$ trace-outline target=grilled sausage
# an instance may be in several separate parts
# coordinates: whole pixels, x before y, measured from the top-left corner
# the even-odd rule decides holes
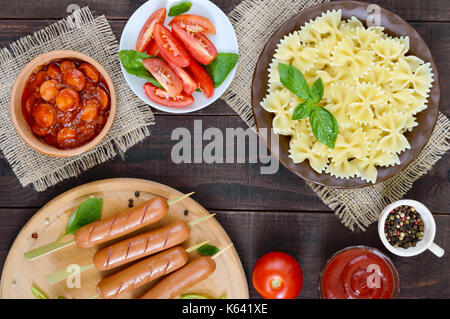
[[[182,292],[207,278],[215,271],[216,265],[215,261],[210,257],[199,257],[180,269],[165,277],[143,295],[139,299],[172,299],[181,294]]]
[[[105,299],[114,298],[123,293],[129,292],[139,287],[176,270],[185,265],[188,261],[188,255],[185,249],[181,246],[177,246],[153,256],[147,258],[131,266],[104,278],[97,284],[97,291],[100,297]]]
[[[138,235],[129,238],[100,249],[94,256],[93,260],[96,268],[101,271],[111,269],[146,256],[162,251],[180,244],[189,238],[191,229],[188,223],[184,221],[178,221],[167,226]]]
[[[130,233],[138,229],[158,221],[167,215],[169,209],[166,198],[156,197],[139,205],[107,218],[96,221],[81,228],[76,232],[75,237],[78,246],[82,248],[91,247],[103,243]]]

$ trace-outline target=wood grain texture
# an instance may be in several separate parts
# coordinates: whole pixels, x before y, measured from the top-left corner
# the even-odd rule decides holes
[[[104,14],[109,19],[126,19],[141,5],[147,0],[131,0],[127,1],[111,0],[38,0],[32,1],[22,0],[16,1],[0,0],[0,6],[2,9],[0,13],[0,18],[21,19],[43,19],[48,18],[57,19],[66,16],[71,4],[75,4],[81,7],[85,6],[89,6],[95,15],[100,15]],[[362,0],[365,2],[377,4],[395,13],[400,14],[407,20],[420,21],[449,21],[450,3],[446,0],[372,0],[368,1]],[[233,7],[241,2],[241,0],[211,0],[217,5],[227,14]]]
[[[430,48],[437,66],[441,80],[441,91],[444,92],[450,91],[450,59],[447,58],[450,56],[450,23],[418,22],[410,23],[419,33]],[[20,38],[43,28],[57,21],[55,20],[0,20],[0,47],[4,47]],[[237,115],[223,100],[219,100],[212,105],[202,110],[186,114],[183,116],[192,116],[213,114],[214,115]],[[119,40],[123,29],[127,21],[120,21],[110,20],[110,25],[117,39]],[[441,110],[448,116],[450,116],[450,100],[446,99],[442,99],[441,104]],[[154,110],[155,114],[168,114],[157,110]]]
[[[12,242],[24,224],[43,205],[59,194],[81,184],[109,177],[134,177],[150,179],[169,185],[181,191],[196,191],[195,199],[208,209],[217,209],[217,218],[234,242],[247,274],[247,278],[251,279],[251,270],[257,259],[267,252],[277,250],[289,253],[298,259],[302,266],[305,278],[304,288],[300,297],[317,298],[317,278],[327,259],[337,250],[351,245],[362,244],[370,245],[384,250],[377,234],[376,225],[372,225],[366,232],[350,233],[300,178],[296,177],[281,167],[277,174],[269,176],[259,175],[259,164],[173,164],[170,160],[170,151],[175,142],[170,140],[171,131],[178,127],[192,128],[194,119],[202,119],[205,127],[233,128],[246,126],[224,102],[219,100],[206,109],[186,115],[176,116],[156,112],[157,125],[152,128],[152,137],[128,151],[124,160],[119,157],[60,184],[43,193],[37,193],[29,187],[22,188],[0,152],[0,241],[0,271]],[[118,40],[128,18],[145,0],[49,0],[21,1],[0,0],[0,47],[51,24],[67,15],[68,4],[75,3],[82,7],[88,4],[95,16],[106,15]],[[378,4],[408,20],[423,37],[431,49],[440,73],[442,93],[450,90],[450,0],[372,0],[367,2]],[[450,296],[449,286],[448,254],[439,259],[426,252],[419,256],[411,258],[393,258],[401,277],[401,296],[407,298],[446,298]],[[428,174],[417,181],[405,197],[421,201],[435,213],[438,227],[436,242],[445,248],[449,248],[450,208],[450,154],[446,154]],[[212,0],[227,13],[242,0]],[[440,109],[450,117],[450,101],[444,96]],[[252,297],[259,297],[249,282]]]
[[[63,269],[71,264],[84,266],[92,264],[92,257],[98,249],[106,246],[107,244],[89,248],[80,248],[74,245],[32,261],[24,259],[23,253],[54,241],[64,232],[69,218],[79,205],[92,195],[103,200],[102,219],[127,210],[130,197],[138,205],[156,196],[172,199],[179,198],[183,194],[172,188],[153,182],[128,178],[126,179],[114,179],[86,184],[71,190],[54,199],[42,208],[24,227],[14,242],[3,268],[0,290],[0,298],[34,298],[30,290],[31,285],[34,284],[54,298],[61,296],[68,298],[85,299],[95,294],[97,283],[105,276],[125,267],[125,265],[107,272],[102,272],[95,269],[83,273],[80,284],[82,289],[69,289],[64,281],[51,285],[46,282],[45,276]],[[187,293],[200,293],[218,298],[223,295],[233,299],[248,299],[248,287],[241,263],[234,247],[231,247],[215,260],[217,267],[210,277],[184,292]],[[126,236],[126,238],[179,221],[191,222],[211,214],[190,197],[169,206],[168,214],[161,220]],[[189,238],[181,244],[185,249],[207,240],[212,244],[222,249],[232,242],[215,218],[211,218],[191,227]],[[131,292],[122,294],[121,298],[136,298],[150,288],[151,284],[137,288]],[[189,254],[191,259],[199,256],[196,251]],[[141,191],[139,198],[134,197],[135,190]],[[112,242],[121,241],[122,237]],[[31,237],[34,233],[38,238]]]
[[[450,291],[448,283],[450,271],[446,266],[450,261],[449,253],[440,258],[427,251],[418,256],[407,258],[398,257],[391,254],[384,247],[379,238],[376,224],[372,225],[366,232],[350,233],[332,214],[314,213],[305,213],[297,214],[278,212],[267,212],[263,214],[255,212],[217,212],[217,218],[233,240],[240,256],[246,256],[243,260],[244,268],[247,273],[247,279],[250,280],[252,268],[258,259],[266,253],[273,251],[283,251],[295,257],[302,267],[304,283],[300,298],[318,298],[317,287],[319,274],[326,263],[333,253],[346,247],[357,245],[366,245],[380,249],[392,259],[400,275],[401,298],[448,298]],[[438,227],[435,242],[447,248],[450,243],[450,217],[440,215],[435,217]],[[250,281],[251,298],[260,298],[253,288]]]
[[[77,178],[68,179],[42,193],[35,192],[29,187],[23,190],[4,158],[0,160],[0,189],[7,189],[7,192],[0,192],[0,207],[40,207],[62,192],[81,184],[100,179],[118,177],[127,177],[142,178],[160,182],[185,192],[195,191],[197,199],[208,209],[231,210],[300,210],[323,211],[329,210],[303,181],[280,165],[278,173],[271,175],[261,175],[260,169],[263,164],[240,163],[230,164],[208,164],[204,163],[192,164],[174,164],[171,159],[171,149],[178,141],[171,141],[172,130],[180,127],[187,128],[193,135],[194,118],[181,116],[156,116],[157,125],[152,127],[152,136],[141,143],[128,150],[124,162],[120,157],[86,171]],[[450,213],[450,183],[447,176],[450,154],[447,154],[435,167],[432,171],[420,180],[420,188],[412,188],[413,199],[421,201],[433,211]],[[225,134],[226,128],[246,128],[245,123],[238,117],[202,116],[203,130],[209,127],[219,128]]]
[[[217,219],[233,241],[246,273],[251,298],[260,298],[251,283],[251,271],[258,258],[271,251],[282,251],[290,254],[298,260],[302,268],[304,277],[304,286],[299,298],[318,298],[317,285],[318,277],[328,258],[335,252],[346,247],[359,244],[372,246],[381,250],[391,257],[400,274],[402,298],[446,298],[450,295],[449,284],[450,272],[447,266],[450,261],[448,252],[443,258],[438,258],[427,251],[417,257],[403,258],[394,256],[385,249],[378,237],[376,225],[372,225],[366,232],[352,233],[343,226],[334,215],[324,212],[300,212],[296,213],[282,212],[241,212],[215,211]],[[0,271],[10,245],[26,221],[35,213],[37,209],[16,209],[10,210],[0,209]],[[438,227],[435,241],[443,247],[450,247],[450,217],[442,215],[435,215]]]

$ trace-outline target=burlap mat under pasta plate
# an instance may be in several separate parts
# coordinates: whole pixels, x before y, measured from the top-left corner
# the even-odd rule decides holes
[[[445,115],[440,114],[432,136],[424,149],[414,162],[395,176],[385,181],[366,188],[343,190],[320,186],[312,183],[306,182],[317,194],[336,214],[341,220],[343,224],[353,231],[357,229],[365,230],[367,226],[376,221],[381,210],[388,204],[402,198],[412,186],[413,182],[430,170],[435,163],[450,149],[450,122]],[[223,98],[240,116],[251,128],[256,129],[251,106],[251,93],[252,77],[259,54],[272,34],[287,20],[306,8],[327,1],[321,0],[244,0],[228,15],[236,31],[240,48],[240,59],[238,69],[233,82]]]
[[[81,172],[115,157],[118,153],[122,154],[129,148],[150,135],[149,126],[154,124],[154,117],[149,107],[134,95],[126,83],[122,74],[118,54],[118,43],[105,16],[94,18],[89,8],[85,7],[62,20],[29,36],[22,38],[9,46],[0,50],[0,73],[2,77],[0,85],[0,148],[23,186],[31,184],[38,191],[43,191],[63,180],[70,177],[77,176]],[[30,148],[20,137],[14,127],[10,117],[9,104],[11,88],[18,74],[26,64],[41,53],[62,49],[68,49],[77,51],[87,54],[97,61],[107,70],[115,86],[117,98],[117,110],[114,123],[110,131],[101,143],[88,152],[76,157],[66,158],[55,158],[44,155]]]

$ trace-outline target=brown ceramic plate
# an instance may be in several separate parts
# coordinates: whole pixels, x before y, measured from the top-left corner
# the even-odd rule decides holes
[[[427,62],[430,62],[434,77],[433,86],[431,90],[427,109],[417,114],[417,121],[419,125],[405,135],[412,148],[400,154],[401,164],[389,167],[378,167],[377,183],[387,179],[398,173],[415,159],[427,143],[431,135],[438,117],[440,100],[440,92],[438,72],[430,51],[423,39],[406,21],[386,9],[380,8],[381,17],[380,24],[385,28],[384,32],[392,36],[408,36],[410,40],[410,49],[408,53],[416,56]],[[260,103],[267,93],[268,85],[268,69],[279,41],[286,35],[297,30],[310,20],[315,18],[328,10],[342,9],[342,19],[346,20],[354,16],[364,23],[371,13],[367,11],[368,3],[352,1],[333,1],[309,8],[287,21],[271,37],[264,48],[259,58],[253,75],[252,92],[252,104],[253,112],[258,129],[264,128],[271,129],[274,115],[261,108]],[[313,183],[336,188],[355,188],[374,185],[358,178],[339,179],[325,173],[319,174],[310,167],[308,161],[296,164],[288,157],[290,137],[279,135],[279,154],[275,154],[283,165],[293,173]],[[271,138],[269,133],[266,141],[267,145],[271,146]]]

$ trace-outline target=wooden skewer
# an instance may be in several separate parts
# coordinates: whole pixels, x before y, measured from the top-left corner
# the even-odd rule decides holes
[[[54,284],[65,279],[71,275],[73,273],[69,272],[68,273],[65,269],[60,271],[59,271],[46,276],[46,279],[49,284]],[[215,212],[214,214],[208,215],[200,218],[189,223],[187,224],[191,227],[194,226],[215,216]],[[94,268],[94,264],[89,264],[91,265],[80,266],[80,273],[87,270]],[[198,248],[199,246],[195,248],[194,249],[194,250]],[[188,253],[190,252],[189,250]]]
[[[29,260],[31,261],[64,248],[69,246],[75,243],[75,239],[65,242],[59,242],[61,238],[56,241],[39,247],[24,253],[24,257]],[[177,198],[167,201],[168,205],[171,205],[188,197],[195,193],[194,192],[190,192],[192,193],[185,194]]]
[[[230,244],[220,251],[211,257],[212,259],[216,259],[217,258],[221,255],[227,250],[234,245],[233,244],[232,242],[231,244]]]

